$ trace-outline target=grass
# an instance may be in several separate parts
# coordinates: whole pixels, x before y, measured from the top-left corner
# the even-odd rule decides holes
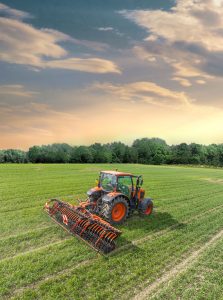
[[[203,247],[216,235],[223,229],[223,169],[215,169],[166,166],[120,165],[102,165],[98,164],[78,165],[14,165],[0,165],[0,299],[128,299],[141,296],[154,299],[223,299],[222,286],[222,237],[203,252],[184,270],[169,280],[168,285],[159,283],[148,297],[146,291],[161,278],[183,262],[191,255]],[[78,198],[84,199],[87,191],[94,183],[100,169],[116,169],[144,175],[144,187],[149,195],[154,199],[155,209],[152,217],[140,217],[135,213],[125,224],[119,227],[123,233],[117,242],[117,250],[106,258],[99,256],[90,248],[83,243],[68,234],[50,220],[48,216],[43,212],[42,208],[47,198],[59,197],[72,203],[76,202]]]
[[[221,240],[203,254],[195,264],[185,271],[179,276],[174,280],[171,283],[167,288],[163,287],[152,299],[177,299],[181,298],[188,299],[205,299],[209,300],[216,299],[222,299],[223,273],[223,251],[222,253],[223,245],[223,240]]]

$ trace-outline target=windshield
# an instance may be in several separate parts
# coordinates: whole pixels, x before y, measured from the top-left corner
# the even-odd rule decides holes
[[[113,191],[116,185],[116,176],[112,175],[113,174],[102,173],[101,176],[100,181],[100,185],[102,188],[103,189],[107,191]]]

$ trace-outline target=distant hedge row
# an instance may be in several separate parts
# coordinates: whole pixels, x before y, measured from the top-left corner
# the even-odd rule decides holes
[[[89,146],[71,146],[67,144],[57,144],[37,146],[30,147],[27,152],[13,149],[4,150],[0,150],[0,163],[75,163],[131,163],[154,164],[158,165],[163,164],[200,164],[218,166],[223,166],[223,144],[219,144],[203,145],[194,143],[188,144],[184,143],[169,146],[165,141],[159,138],[143,138],[135,140],[131,146],[126,145],[120,142],[116,142],[105,144],[96,143]]]

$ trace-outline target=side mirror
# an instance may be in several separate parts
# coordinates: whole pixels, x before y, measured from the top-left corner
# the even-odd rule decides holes
[[[136,183],[137,186],[142,186],[143,182],[143,181],[142,177],[138,177]]]

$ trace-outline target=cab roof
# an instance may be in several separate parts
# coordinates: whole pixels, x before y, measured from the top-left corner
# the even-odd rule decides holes
[[[105,171],[101,171],[101,173],[111,174],[117,176],[135,176],[133,174],[129,173],[115,171],[111,171],[107,170]]]

